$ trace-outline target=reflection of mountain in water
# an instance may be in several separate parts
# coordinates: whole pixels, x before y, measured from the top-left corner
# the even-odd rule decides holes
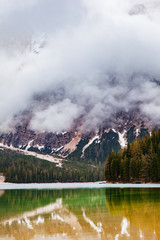
[[[106,189],[106,201],[107,207],[111,215],[118,216],[123,216],[130,224],[130,225],[134,226],[138,229],[139,229],[141,237],[144,235],[143,230],[144,232],[148,231],[152,236],[153,237],[148,239],[160,239],[160,228],[159,224],[160,214],[160,190],[158,189]]]
[[[5,236],[13,237],[18,240],[27,239],[42,239],[43,235],[46,239],[53,235],[55,237],[51,239],[76,239],[83,238],[86,234],[91,233],[93,239],[97,239],[98,236],[104,235],[102,223],[100,221],[99,214],[97,214],[97,208],[102,208],[105,204],[105,195],[103,189],[99,190],[95,189],[96,190],[87,189],[89,190],[78,189],[80,190],[31,190],[6,191],[4,195],[0,199],[0,205],[2,209],[2,201],[4,204],[4,209],[6,209],[7,214],[5,214],[3,210],[3,217],[1,213],[0,228],[0,237],[7,237]],[[95,217],[92,217],[92,212]],[[7,210],[9,206],[9,211]]]
[[[95,240],[99,239],[106,240],[137,239],[135,240],[146,239],[159,239],[159,228],[158,228],[160,213],[159,214],[160,204],[160,190],[156,189],[102,189],[65,189],[61,190],[13,190],[5,191],[0,197],[0,238],[7,240],[15,239],[16,240],[39,240],[43,239],[47,240],[62,239],[80,239]]]
[[[5,233],[9,227],[10,228],[12,233],[15,232],[19,233],[17,238],[15,239],[21,239],[21,234],[23,239],[25,238],[22,234],[23,231],[29,232],[31,236],[26,236],[28,237],[24,239],[29,239],[34,236],[38,234],[41,236],[47,235],[45,234],[52,235],[57,234],[57,230],[58,230],[58,234],[60,234],[65,237],[68,233],[71,235],[75,235],[73,234],[79,232],[83,229],[82,228],[77,219],[76,215],[69,211],[62,203],[62,199],[57,199],[56,202],[34,210],[26,212],[15,217],[7,219],[7,220],[1,222],[2,225]],[[17,233],[15,236],[16,237]]]

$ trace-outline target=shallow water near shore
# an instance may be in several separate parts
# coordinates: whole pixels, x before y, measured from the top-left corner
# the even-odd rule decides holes
[[[133,184],[134,186],[126,184],[125,187],[114,184],[110,185],[101,183],[65,184],[57,184],[57,188],[52,189],[47,185],[48,189],[40,189],[41,184],[33,185],[35,189],[15,189],[15,185],[23,188],[27,184],[12,184],[3,186],[13,186],[13,189],[0,189],[0,239],[10,240],[11,239],[19,240],[64,239],[89,239],[112,239],[117,240],[124,239],[160,239],[160,189],[158,184],[149,184],[144,188],[142,184]],[[36,190],[35,186],[39,186]]]

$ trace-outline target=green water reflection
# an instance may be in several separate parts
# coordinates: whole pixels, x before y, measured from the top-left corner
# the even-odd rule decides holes
[[[75,189],[53,190],[14,190],[0,191],[0,239],[14,239],[18,240],[39,239],[94,239],[116,239],[114,240],[127,239],[160,239],[160,189],[121,189],[116,188],[112,189]]]

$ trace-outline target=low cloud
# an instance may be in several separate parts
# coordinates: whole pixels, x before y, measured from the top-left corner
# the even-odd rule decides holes
[[[31,129],[42,131],[58,131],[69,130],[78,118],[82,117],[84,128],[96,127],[113,114],[122,109],[127,111],[138,105],[141,111],[157,122],[160,117],[159,83],[160,77],[160,4],[160,0],[150,1],[122,0],[120,5],[119,0],[80,0],[76,1],[68,0],[53,1],[49,0],[29,1],[18,2],[7,0],[0,3],[6,5],[5,10],[0,10],[0,32],[2,37],[0,41],[1,52],[0,61],[0,130],[9,129],[15,115],[20,115],[26,110],[32,111],[33,116],[30,125]]]
[[[72,103],[71,102],[69,99],[66,99],[62,101],[57,103],[58,104],[51,105],[47,108],[38,112],[35,112],[35,113],[31,121],[30,126],[32,129],[36,131],[40,129],[43,129],[43,131],[47,131],[60,132],[64,130],[68,129],[72,126],[74,126],[74,121],[81,113],[81,108],[79,108],[76,104]]]

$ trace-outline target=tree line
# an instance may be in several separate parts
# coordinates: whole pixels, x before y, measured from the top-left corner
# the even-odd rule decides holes
[[[112,152],[108,155],[105,165],[105,180],[109,181],[128,182],[160,182],[160,129],[152,131],[151,135],[147,134],[142,139],[138,138],[127,146],[125,149],[119,151],[118,153]]]
[[[104,178],[103,166],[92,166],[92,164],[87,164],[83,162],[65,161],[63,163],[63,168],[56,167],[56,164],[46,161],[38,159],[32,156],[27,156],[14,151],[6,150],[0,150],[0,173],[3,173],[6,182],[21,183],[36,183],[34,182],[40,183],[63,182],[80,182],[89,181],[87,182],[103,180]]]

